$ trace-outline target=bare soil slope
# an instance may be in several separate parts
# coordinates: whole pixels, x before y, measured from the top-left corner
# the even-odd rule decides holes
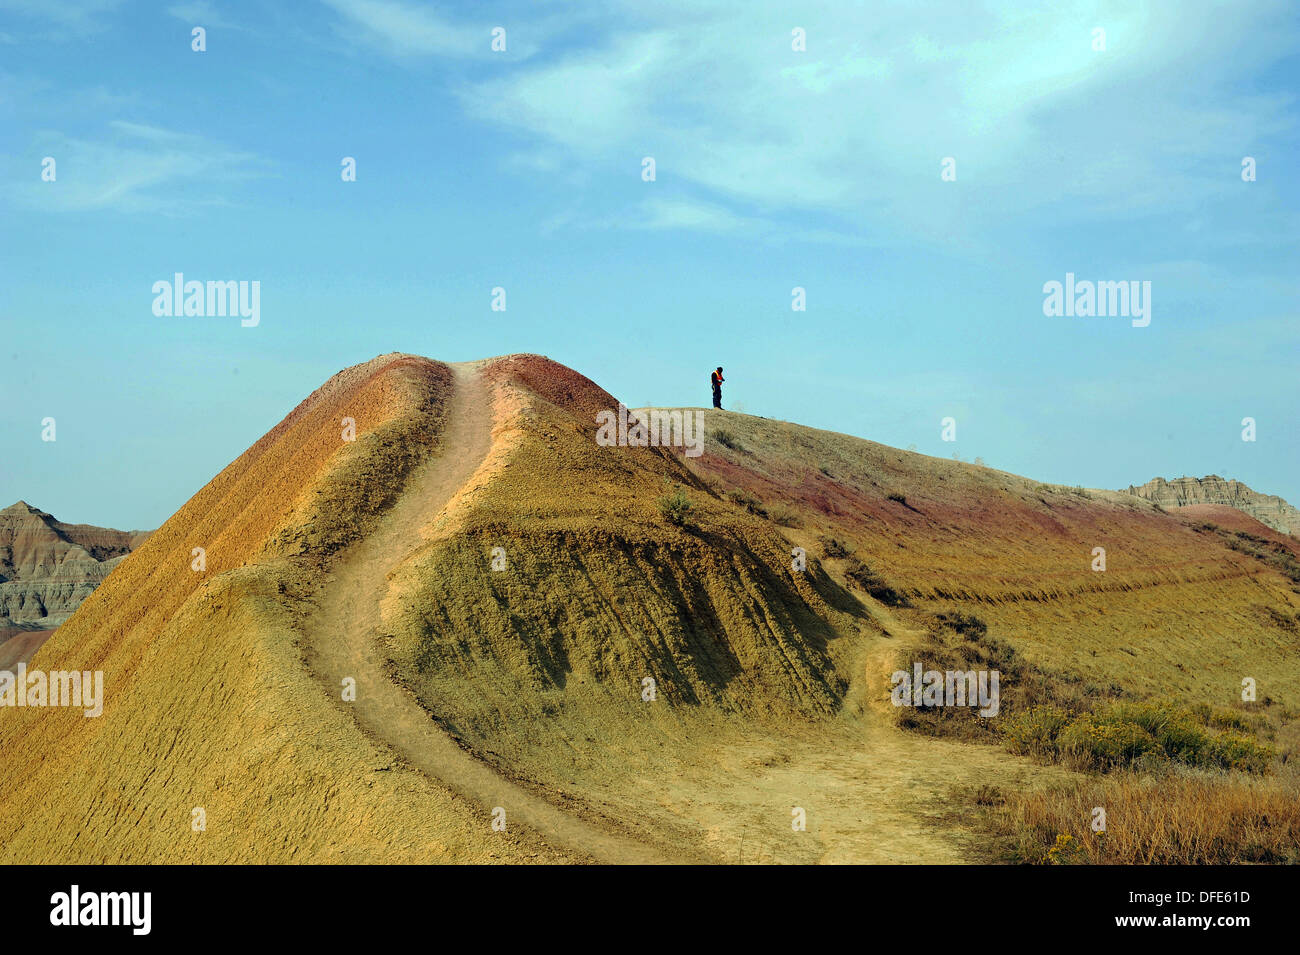
[[[36,655],[34,667],[105,671],[107,699],[102,717],[88,718],[72,708],[0,709],[0,859],[20,862],[555,861],[567,858],[523,833],[493,833],[486,815],[360,734],[336,687],[328,693],[303,663],[299,628],[330,564],[353,543],[362,540],[400,494],[412,469],[438,450],[452,373],[441,363],[393,354],[339,373],[212,481],[125,561]],[[346,417],[356,421],[356,441],[343,441]],[[195,571],[195,548],[204,548],[207,568]],[[196,832],[197,809],[204,812],[206,829]]]
[[[672,448],[599,447],[594,416],[617,401],[583,376],[540,356],[519,355],[456,367],[395,354],[340,373],[206,487],[116,571],[37,655],[36,665],[106,671],[109,703],[96,721],[67,710],[0,710],[0,858],[16,861],[969,861],[982,858],[982,842],[951,809],[954,787],[984,785],[1031,790],[1069,775],[983,746],[902,732],[885,689],[896,660],[931,637],[939,611],[977,612],[992,632],[1065,681],[1134,695],[1187,695],[1227,705],[1248,673],[1275,706],[1297,707],[1297,549],[1260,525],[1216,522],[1214,513],[1172,515],[1127,495],[1048,486],[990,469],[903,452],[858,439],[728,412],[707,411],[706,454],[691,461]],[[692,504],[682,524],[667,520],[660,499],[680,489]],[[855,583],[853,560],[869,563],[876,584]],[[206,809],[207,831],[191,831],[193,808]],[[490,813],[505,810],[507,831],[492,831]],[[1106,548],[1106,571],[1093,571],[1094,547]],[[196,546],[206,549],[206,570],[191,570]],[[346,417],[356,421],[356,442],[342,440]],[[794,546],[808,552],[806,570],[791,562]],[[346,680],[355,680],[356,702],[341,699]]]

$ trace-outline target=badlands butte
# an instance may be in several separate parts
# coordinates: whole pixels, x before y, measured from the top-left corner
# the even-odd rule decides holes
[[[577,372],[532,354],[455,365],[394,353],[338,373],[128,554],[33,657],[32,668],[105,672],[103,715],[56,707],[0,708],[0,858],[7,862],[327,863],[398,862],[983,862],[1084,857],[1095,799],[1109,807],[1108,839],[1133,843],[1136,861],[1221,861],[1212,822],[1188,823],[1212,798],[1250,861],[1283,861],[1298,839],[1293,753],[1300,696],[1300,546],[1231,506],[1192,503],[1171,510],[1133,494],[1048,485],[988,468],[734,412],[705,410],[705,451],[598,445],[596,417],[618,401]],[[1003,702],[997,718],[892,707],[890,674],[912,666],[1000,669]],[[1059,713],[1115,742],[1102,714],[1125,711],[1201,714],[1187,745],[1167,744],[1169,719],[1121,742],[1102,774],[1023,729],[1032,714]],[[1188,811],[1182,823],[1153,815],[1166,803]],[[1241,701],[1244,678],[1258,687],[1255,701]],[[1141,751],[1143,766],[1117,765]]]

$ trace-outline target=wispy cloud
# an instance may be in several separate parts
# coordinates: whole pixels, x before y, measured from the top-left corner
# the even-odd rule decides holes
[[[1183,212],[1240,186],[1223,157],[1242,154],[1293,123],[1290,99],[1255,96],[1241,81],[1286,51],[1298,32],[1283,3],[1252,5],[1250,17],[1230,16],[1211,4],[1159,3],[1098,9],[1095,3],[1060,3],[1036,12],[1011,3],[956,7],[930,18],[912,5],[791,9],[774,1],[704,7],[678,0],[630,5],[581,44],[467,88],[463,100],[472,115],[529,136],[539,149],[565,151],[574,163],[605,164],[653,154],[661,182],[682,179],[722,202],[740,202],[772,213],[818,210],[866,229],[942,238],[991,228],[1035,215],[1069,222]],[[951,155],[957,161],[958,183],[941,183],[940,160]],[[791,29],[806,30],[807,52],[791,50]],[[1097,26],[1106,30],[1106,50],[1092,47]],[[699,216],[699,228],[717,229],[717,216]]]
[[[53,25],[77,33],[88,33],[102,28],[106,23],[105,17],[122,6],[123,0],[43,0],[0,0],[0,11],[31,20]]]
[[[169,7],[167,11],[171,16],[193,26],[243,31],[244,27],[230,20],[208,0],[185,0]]]
[[[482,27],[467,27],[444,17],[429,5],[392,0],[321,0],[345,19],[348,31],[360,30],[360,37],[384,52],[398,57],[431,56],[467,57],[488,49],[491,33]]]
[[[566,210],[545,220],[540,231],[547,235],[571,229],[582,230],[620,229],[651,232],[693,231],[760,241],[766,244],[777,244],[789,241],[863,244],[864,237],[829,228],[803,227],[795,228],[754,214],[735,210],[721,204],[689,197],[650,197],[605,213]]]
[[[38,150],[56,160],[57,177],[54,182],[41,181],[39,167],[9,170],[7,194],[13,201],[52,211],[111,210],[181,215],[205,206],[225,204],[228,200],[213,187],[265,173],[265,163],[253,153],[232,149],[201,136],[125,121],[112,121],[107,136],[96,140],[74,138],[54,131],[38,136]]]

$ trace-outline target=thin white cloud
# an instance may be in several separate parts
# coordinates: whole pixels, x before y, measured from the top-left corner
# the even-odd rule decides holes
[[[665,199],[657,198],[643,201],[636,209],[636,213],[621,224],[633,228],[652,230],[690,229],[722,233],[753,233],[757,227],[755,221],[736,214],[718,205],[686,199]]]
[[[349,30],[359,29],[361,37],[386,53],[400,57],[428,56],[467,57],[488,50],[491,38],[489,29],[460,25],[444,17],[427,4],[418,4],[396,0],[321,0],[345,19]]]
[[[687,197],[651,197],[616,210],[601,214],[566,210],[548,218],[541,225],[541,233],[548,236],[566,230],[596,230],[619,229],[654,232],[690,231],[755,240],[768,244],[778,244],[789,241],[864,244],[864,237],[828,228],[802,227],[793,229],[757,215],[735,211],[720,204]]]
[[[114,12],[122,5],[123,0],[0,0],[0,11],[35,21],[42,21],[79,33],[87,33],[103,28],[105,16]]]
[[[617,29],[594,30],[583,44],[464,89],[465,108],[475,117],[521,132],[548,154],[560,149],[576,164],[606,166],[654,155],[660,183],[682,180],[726,204],[739,203],[771,215],[812,211],[836,216],[865,230],[946,239],[1033,216],[1062,221],[1126,218],[1189,208],[1239,187],[1220,159],[1292,124],[1289,101],[1249,95],[1242,81],[1293,43],[1297,31],[1279,3],[1255,4],[1249,16],[1228,17],[1212,6],[1193,16],[1185,2],[1104,8],[1078,1],[1030,11],[1017,4],[946,7],[933,18],[911,5],[855,9],[840,5],[794,11],[775,1],[705,7],[679,0],[614,6]],[[942,183],[939,163],[949,155],[957,160],[958,182]],[[807,52],[791,50],[791,28],[799,26],[807,33]],[[1106,50],[1093,49],[1093,28],[1106,29]],[[717,229],[717,217],[700,216],[700,228]]]
[[[185,214],[204,206],[225,204],[227,200],[219,191],[220,185],[263,174],[265,165],[255,154],[226,147],[204,137],[126,121],[111,121],[108,136],[97,140],[77,139],[55,131],[39,135],[37,146],[42,157],[51,156],[56,162],[56,181],[42,181],[40,167],[9,170],[6,193],[14,202],[51,211],[115,210],[134,213]]]
[[[228,19],[211,3],[206,0],[185,0],[169,7],[167,11],[171,16],[189,25],[210,28],[240,30],[246,29]]]

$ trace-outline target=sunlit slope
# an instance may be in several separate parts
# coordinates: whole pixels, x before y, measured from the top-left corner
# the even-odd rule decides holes
[[[342,372],[303,402],[285,420],[217,476],[119,567],[36,656],[32,667],[105,671],[104,715],[88,720],[78,709],[0,709],[0,859],[24,862],[98,862],[409,861],[555,858],[552,852],[491,830],[477,811],[400,765],[360,734],[340,704],[329,698],[303,665],[295,629],[335,552],[362,536],[401,490],[405,475],[437,447],[441,410],[451,378],[446,366],[413,356],[389,355]],[[207,569],[194,571],[195,548],[204,548]],[[195,809],[205,810],[206,831],[194,832]],[[348,418],[355,422],[356,441],[343,440]]]
[[[848,436],[730,412],[714,413],[709,430],[730,432],[732,448],[711,440],[697,470],[719,490],[742,489],[770,508],[788,507],[797,519],[783,533],[813,553],[825,553],[825,538],[837,538],[856,548],[854,554],[920,610],[958,609],[978,615],[1031,659],[1137,695],[1166,694],[1225,705],[1239,699],[1242,677],[1255,677],[1263,694],[1296,708],[1299,673],[1300,546],[1232,508],[1185,508],[1176,515],[1124,494],[1049,485],[982,466],[907,452]],[[845,560],[825,561],[833,576],[845,567]]]
[[[432,709],[468,731],[470,721],[485,735],[492,723],[539,719],[563,704],[639,701],[648,677],[677,705],[709,704],[734,712],[813,715],[834,713],[846,685],[834,661],[834,640],[867,624],[855,602],[823,574],[793,572],[789,546],[771,525],[713,497],[670,450],[601,446],[594,441],[594,416],[617,401],[572,370],[536,356],[513,356],[488,365],[496,421],[491,455],[455,507],[454,519],[396,580],[396,649]],[[661,497],[684,487],[693,505],[686,527],[672,526],[659,510]],[[505,567],[491,570],[494,547]]]
[[[392,752],[429,756],[418,741],[430,725],[455,737],[471,755],[599,831],[642,841],[666,854],[789,861],[903,861],[923,843],[928,858],[970,858],[959,824],[936,830],[924,811],[958,775],[1019,789],[1061,774],[993,748],[926,739],[896,729],[881,691],[892,662],[933,629],[936,611],[963,610],[1057,678],[1134,696],[1160,695],[1229,706],[1248,675],[1271,703],[1300,707],[1300,556],[1292,543],[1239,513],[1187,508],[1175,516],[1124,494],[1049,486],[994,470],[751,416],[706,410],[705,454],[689,459],[678,449],[599,446],[595,418],[618,401],[582,375],[540,356],[518,355],[458,367],[392,354],[340,373],[203,489],[109,577],[33,660],[36,668],[104,670],[109,694],[101,718],[61,709],[0,709],[0,858],[11,861],[545,861],[584,858],[571,833],[491,832],[482,802],[450,794],[432,756],[419,774]],[[362,730],[338,691],[335,665],[320,666],[321,639],[332,651],[366,649],[410,692]],[[331,629],[326,595],[377,619]],[[791,805],[811,808],[810,839],[789,840]],[[884,589],[874,595],[849,580],[864,562]],[[675,523],[660,505],[680,491],[690,505]],[[206,811],[206,831],[192,831],[196,808]],[[792,548],[807,551],[807,569],[794,567]]]
[[[602,447],[594,439],[596,413],[617,408],[616,400],[581,375],[539,356],[514,356],[491,363],[484,372],[493,393],[493,449],[429,544],[394,575],[384,623],[398,675],[441,724],[501,772],[528,781],[555,800],[671,848],[697,847],[701,823],[689,817],[679,835],[666,836],[641,813],[648,795],[619,792],[643,779],[665,779],[671,764],[685,771],[725,735],[827,720],[842,708],[863,636],[880,630],[857,601],[817,567],[795,572],[790,547],[774,526],[712,495],[670,449]],[[659,509],[661,498],[683,488],[693,505],[684,527],[669,523]],[[684,813],[687,802],[666,794],[653,799]],[[493,549],[505,565],[492,570]]]
[[[708,430],[704,456],[690,460],[679,450],[598,446],[595,415],[617,407],[616,399],[574,371],[537,356],[514,356],[488,364],[495,423],[491,453],[426,548],[394,573],[384,623],[397,674],[444,727],[504,773],[529,780],[562,801],[657,836],[734,845],[745,837],[726,812],[752,826],[771,806],[714,812],[703,807],[721,794],[665,783],[665,775],[704,776],[716,753],[743,760],[748,741],[775,740],[838,765],[855,753],[892,752],[876,723],[859,719],[899,651],[933,624],[935,610],[977,613],[995,634],[1063,678],[1135,696],[1172,695],[1227,705],[1239,697],[1242,676],[1256,677],[1262,693],[1294,705],[1300,601],[1286,570],[1231,547],[1229,528],[1199,527],[1125,495],[1049,486],[984,467],[909,453],[847,436],[703,408]],[[892,608],[849,584],[829,538],[843,541],[911,605]],[[693,505],[682,527],[665,519],[659,501],[679,488]],[[807,786],[824,794],[850,784],[840,768]],[[866,843],[845,837],[843,858],[865,858]],[[792,569],[792,546],[807,550],[807,571]],[[1106,550],[1105,571],[1093,571],[1098,546]],[[998,765],[1015,772],[1016,760],[1003,754]],[[987,779],[989,760],[971,750]]]

